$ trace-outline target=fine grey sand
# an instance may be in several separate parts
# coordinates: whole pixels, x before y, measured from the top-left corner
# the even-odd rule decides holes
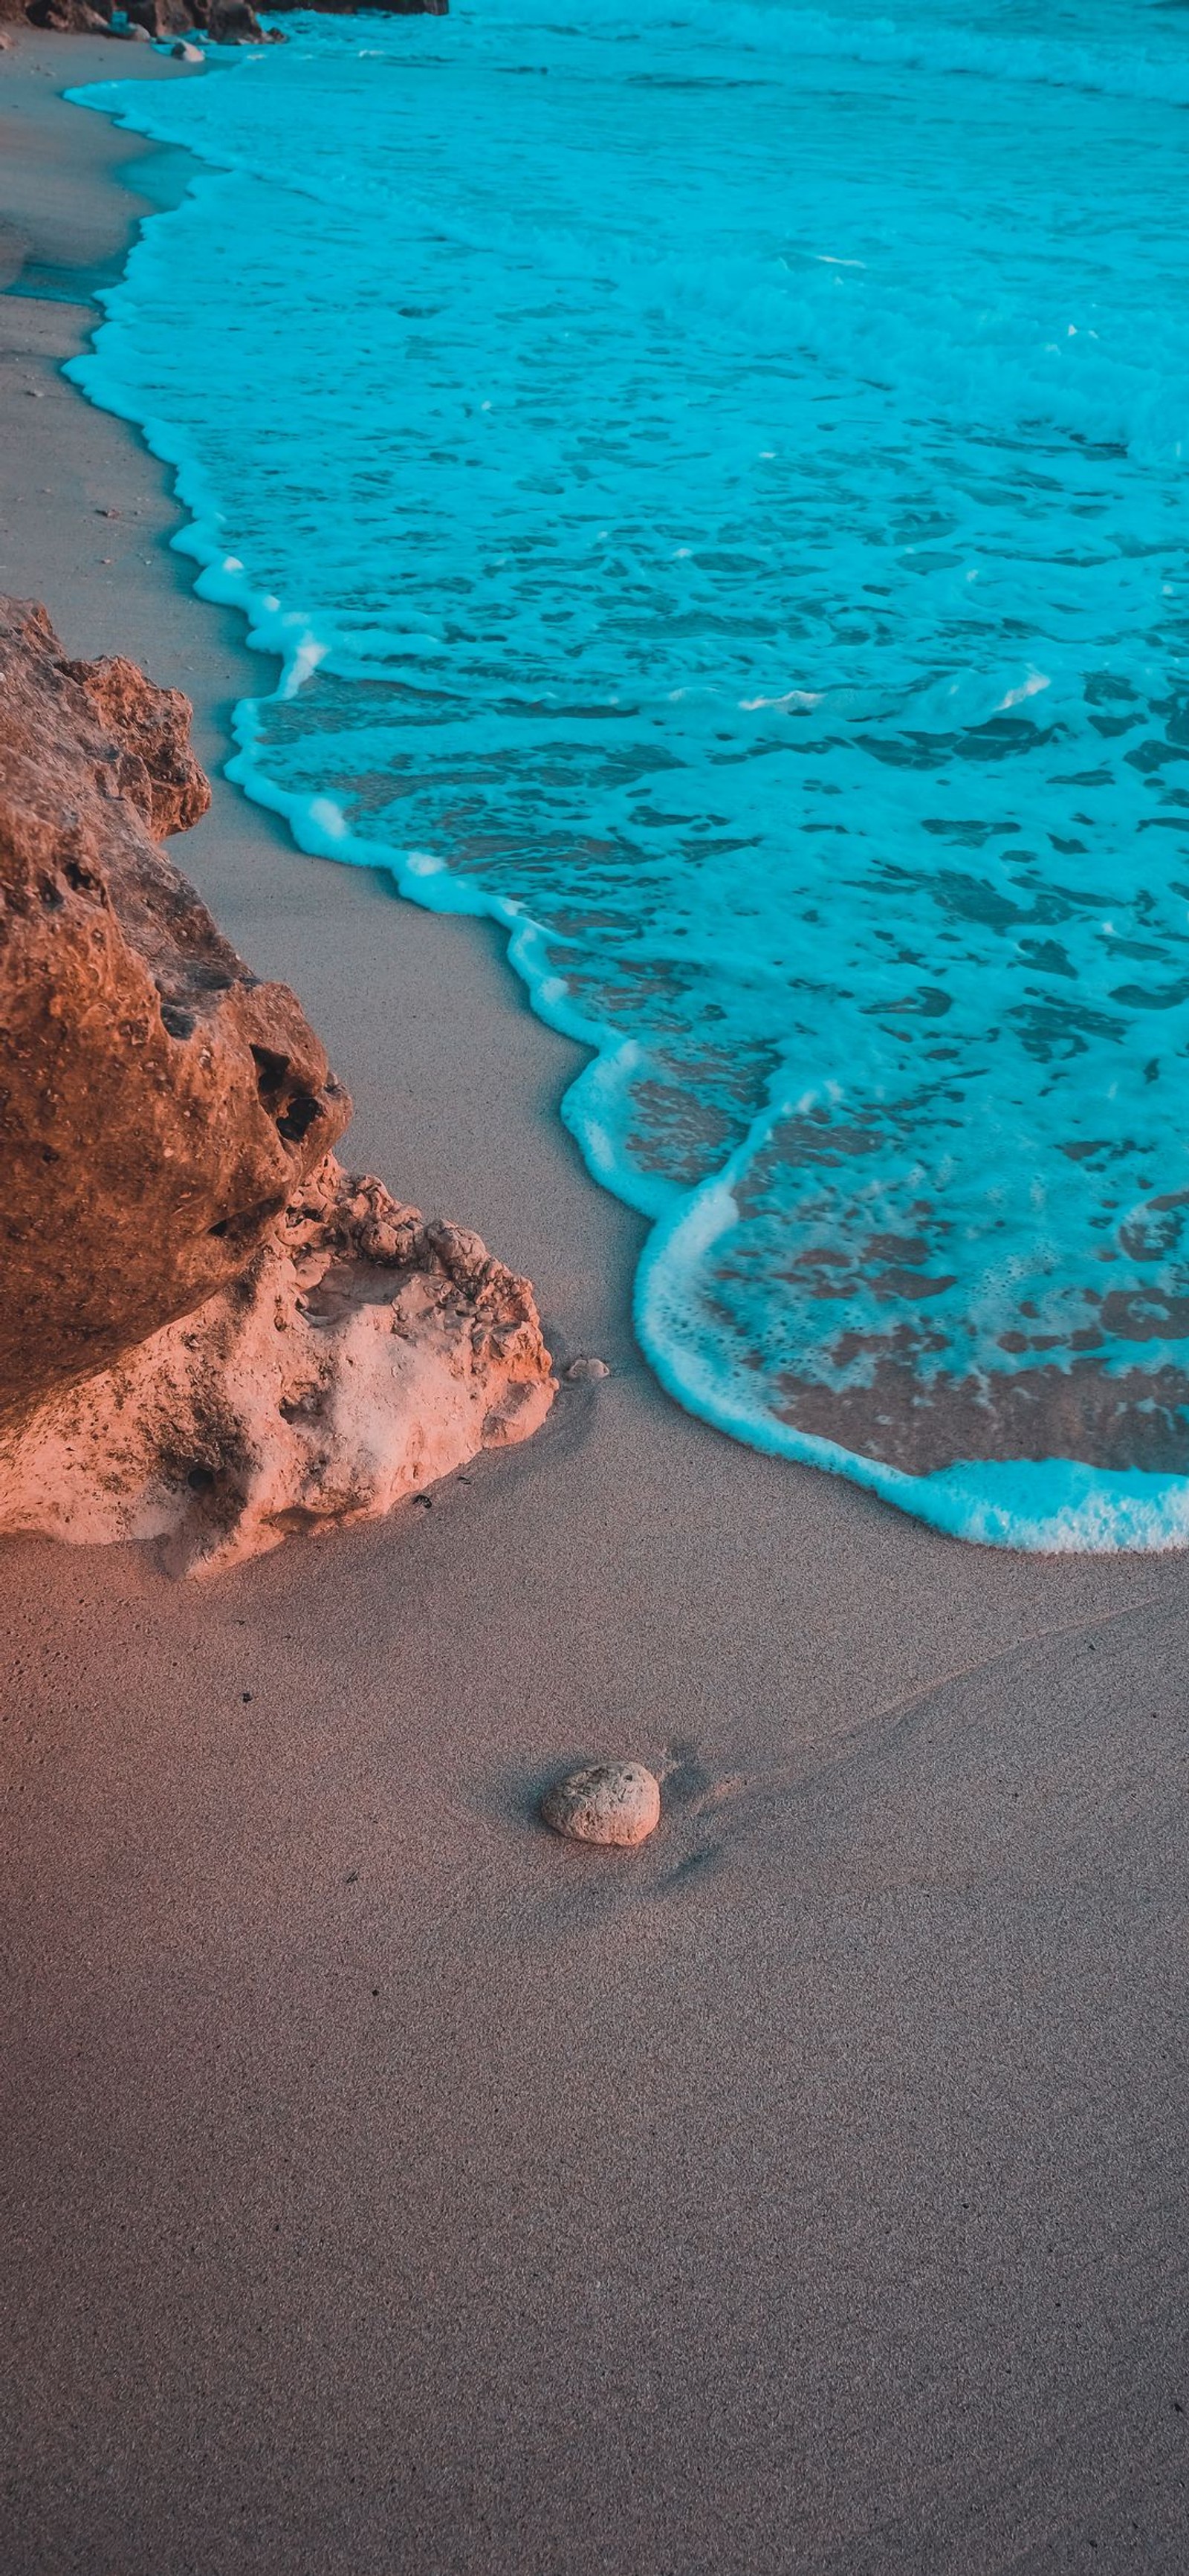
[[[535,1280],[554,1352],[607,1358],[609,1379],[564,1386],[543,1434],[383,1525],[283,1551],[207,1588],[170,1585],[139,1555],[10,1542],[0,1550],[5,1665],[4,2576],[776,2575],[778,2571],[1182,2571],[1189,2559],[1185,2186],[1187,1560],[1029,1559],[948,1542],[836,1480],[753,1456],[671,1406],[633,1351],[627,1311],[640,1222],[589,1183],[555,1111],[580,1057],[532,1019],[495,936],[403,905],[380,878],[300,858],[276,824],[219,783],[211,816],[174,851],[252,964],[294,983],[358,1104],[345,1154],[424,1207],[454,1215]],[[31,289],[0,302],[0,587],[44,598],[70,652],[126,651],[194,697],[199,752],[216,769],[236,696],[272,683],[231,614],[194,600],[164,470],[57,374],[95,318],[79,293],[117,271],[136,213],[185,169],[56,97],[74,79],[185,76],[146,49],[21,34],[0,58],[1,275]],[[639,1853],[576,1850],[535,1823],[535,1798],[553,1773],[623,1752],[664,1775],[663,1824]]]

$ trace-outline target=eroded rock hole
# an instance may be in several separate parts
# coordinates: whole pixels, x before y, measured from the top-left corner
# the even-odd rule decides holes
[[[309,1094],[299,1093],[290,1100],[283,1114],[277,1120],[278,1133],[287,1141],[295,1144],[301,1142],[313,1124],[323,1114],[318,1100]]]
[[[68,883],[75,892],[105,899],[105,889],[102,878],[77,859],[65,862],[63,872]]]
[[[253,1043],[250,1050],[257,1069],[258,1090],[261,1101],[270,1114],[275,1114],[284,1104],[286,1079],[291,1061],[286,1055]]]
[[[281,1191],[247,1210],[230,1214],[212,1224],[207,1230],[209,1237],[230,1242],[233,1247],[252,1245],[285,1206],[285,1195]]]
[[[259,1095],[263,1106],[274,1119],[280,1136],[288,1143],[299,1144],[322,1113],[322,1104],[318,1098],[304,1091],[286,1092],[291,1060],[285,1055],[254,1043],[251,1050],[257,1069]]]
[[[161,1007],[162,1022],[167,1034],[178,1040],[184,1040],[192,1036],[196,1023],[195,1014],[181,1005],[162,1000]]]

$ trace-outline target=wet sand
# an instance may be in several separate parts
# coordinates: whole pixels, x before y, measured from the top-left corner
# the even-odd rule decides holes
[[[564,1390],[542,1435],[373,1530],[302,1544],[208,1587],[171,1586],[136,1554],[3,1545],[6,2376],[3,2565],[7,2576],[487,2576],[779,2576],[777,2572],[1183,2570],[1189,2551],[1185,2256],[1187,1560],[1026,1559],[947,1542],[834,1479],[749,1455],[669,1404],[632,1348],[627,1307],[641,1224],[591,1185],[555,1112],[579,1055],[532,1019],[493,932],[414,911],[375,877],[299,857],[276,824],[220,783],[210,817],[174,850],[252,964],[295,984],[358,1103],[347,1155],[426,1208],[455,1215],[535,1279],[555,1351],[605,1356],[608,1381]],[[164,469],[57,374],[95,319],[79,287],[116,271],[145,190],[179,185],[180,166],[56,98],[72,79],[183,75],[146,49],[19,34],[0,64],[0,275],[38,288],[0,301],[0,587],[45,598],[70,652],[127,651],[195,698],[199,750],[217,768],[236,696],[272,682],[230,613],[194,600]],[[622,1750],[667,1772],[663,1827],[638,1856],[572,1852],[532,1821],[540,1783],[576,1758]]]

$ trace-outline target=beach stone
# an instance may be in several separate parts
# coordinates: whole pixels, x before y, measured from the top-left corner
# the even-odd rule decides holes
[[[552,1785],[541,1802],[543,1820],[554,1830],[567,1838],[590,1844],[631,1847],[642,1843],[657,1827],[661,1810],[660,1787],[654,1775],[642,1764],[633,1760],[612,1760],[584,1767]]]
[[[571,1362],[564,1373],[569,1383],[592,1383],[606,1379],[611,1374],[608,1365],[598,1357],[582,1356]]]

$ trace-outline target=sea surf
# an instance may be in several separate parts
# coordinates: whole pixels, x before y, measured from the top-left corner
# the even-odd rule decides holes
[[[94,85],[77,98],[195,159],[183,202],[146,221],[76,381],[133,422],[175,472],[201,591],[239,606],[283,667],[276,691],[239,707],[233,773],[313,854],[387,869],[418,902],[498,918],[539,1011],[593,1051],[563,1110],[593,1173],[651,1221],[635,1294],[640,1345],[677,1400],[747,1443],[842,1472],[963,1537],[1026,1548],[1154,1548],[1189,1542],[1189,659],[1183,485],[1189,446],[1189,313],[1183,289],[1189,17],[1145,0],[910,0],[892,16],[785,0],[593,0],[578,18],[538,0],[464,0],[447,20],[285,18],[286,44],[212,55],[201,77]]]

